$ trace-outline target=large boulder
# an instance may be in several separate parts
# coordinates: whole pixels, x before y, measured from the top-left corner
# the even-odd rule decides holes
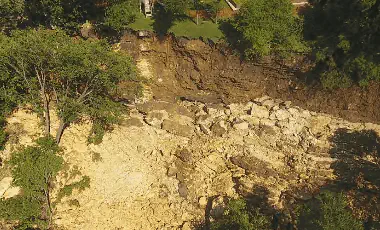
[[[189,138],[194,134],[194,128],[186,125],[183,125],[177,122],[171,120],[165,119],[162,124],[161,128],[166,131],[175,135],[177,135]]]

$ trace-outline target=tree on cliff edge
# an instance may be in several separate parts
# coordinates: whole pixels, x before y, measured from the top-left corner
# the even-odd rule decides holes
[[[121,81],[133,79],[135,76],[131,58],[127,55],[114,52],[104,41],[94,41],[70,38],[64,32],[40,29],[36,30],[15,31],[11,37],[0,36],[0,48],[2,52],[0,63],[0,75],[13,76],[13,82],[23,87],[25,93],[24,102],[33,106],[34,110],[39,113],[45,125],[44,132],[47,137],[50,133],[50,109],[55,109],[60,121],[59,127],[56,137],[56,142],[59,143],[64,129],[73,122],[79,121],[85,115],[94,121],[94,127],[107,126],[118,121],[121,110],[121,105],[113,100],[117,86]]]

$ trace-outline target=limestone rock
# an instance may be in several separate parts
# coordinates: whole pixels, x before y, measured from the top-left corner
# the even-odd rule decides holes
[[[186,148],[182,148],[184,149],[178,150],[177,149],[176,156],[179,158],[184,162],[190,162],[192,159],[192,153]]]
[[[128,127],[134,126],[137,127],[142,127],[144,125],[140,119],[136,118],[132,117],[134,118],[130,118],[128,119],[123,123]]]
[[[17,196],[19,193],[20,195],[21,189],[20,187],[10,187],[10,189],[9,187],[7,191],[5,191],[5,192],[2,197],[2,198],[7,199]]]
[[[233,125],[233,129],[234,128],[238,130],[247,130],[249,128],[249,124],[246,122],[238,122],[240,123],[236,123]]]
[[[263,106],[260,106],[256,104],[253,104],[251,110],[249,112],[250,115],[260,118],[269,118],[269,113],[268,109]]]
[[[170,120],[167,119],[163,121],[161,129],[166,130],[166,131],[173,134],[189,138],[190,137],[194,134],[194,132],[193,128],[186,125],[178,124],[180,123]]]
[[[211,134],[211,130],[204,124],[199,124],[200,129],[204,134],[209,135]]]
[[[186,198],[187,198],[188,194],[188,189],[186,185],[186,183],[185,185],[182,181],[180,184],[179,182],[178,188],[178,192],[181,197]]]
[[[207,203],[208,203],[207,198],[203,196],[204,197],[200,197],[198,201],[200,207],[206,207]]]
[[[227,132],[227,127],[224,121],[220,121],[215,123],[214,123],[211,128],[212,133],[215,135],[220,137]]]
[[[0,182],[0,196],[1,198],[4,194],[11,186],[13,179],[12,177],[7,177],[3,178]]]
[[[158,127],[157,128],[161,127],[161,125],[164,119],[168,117],[166,111],[150,111],[152,112],[148,112],[144,120],[145,120],[146,123],[154,127]]]

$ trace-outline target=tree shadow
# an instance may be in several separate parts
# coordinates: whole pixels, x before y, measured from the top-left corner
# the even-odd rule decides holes
[[[172,26],[173,26],[175,18],[173,14],[168,13],[164,8],[163,6],[158,3],[155,4],[155,9],[153,15],[154,20],[153,27],[154,31],[158,34],[159,40],[164,40],[165,34],[166,36],[169,30]]]
[[[242,34],[233,27],[232,23],[232,19],[228,20],[223,20],[219,22],[219,28],[222,32],[224,35],[225,39],[227,43],[230,47],[238,52],[240,56],[240,59],[243,60],[245,56],[244,54],[245,50],[246,49],[248,44],[246,40],[244,39]]]
[[[351,131],[347,129],[338,129],[330,139],[332,147],[328,153],[337,160],[331,166],[337,178],[334,182],[326,187],[327,189],[341,191],[345,193],[348,197],[350,202],[356,211],[360,218],[371,222],[373,218],[379,221],[380,215],[380,206],[379,202],[380,196],[380,169],[379,165],[380,159],[380,138],[377,133],[373,130]]]

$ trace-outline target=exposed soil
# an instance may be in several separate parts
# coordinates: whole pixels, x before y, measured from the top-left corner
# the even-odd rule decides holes
[[[341,117],[353,122],[367,122],[380,123],[380,103],[379,99],[380,84],[372,83],[368,88],[361,88],[357,86],[343,89],[338,89],[331,91],[323,89],[318,83],[310,84],[305,84],[306,72],[304,66],[309,65],[301,60],[291,66],[287,65],[283,67],[270,60],[259,63],[248,63],[243,61],[231,49],[221,45],[210,44],[199,40],[189,40],[181,38],[175,39],[171,37],[160,40],[154,37],[141,39],[137,39],[135,35],[127,34],[122,38],[121,45],[122,49],[127,50],[135,56],[146,58],[154,68],[155,76],[152,82],[153,97],[160,100],[172,101],[180,99],[194,100],[206,103],[220,102],[227,103],[239,102],[243,103],[264,95],[285,100],[290,100],[296,105],[308,110],[326,113]]]

